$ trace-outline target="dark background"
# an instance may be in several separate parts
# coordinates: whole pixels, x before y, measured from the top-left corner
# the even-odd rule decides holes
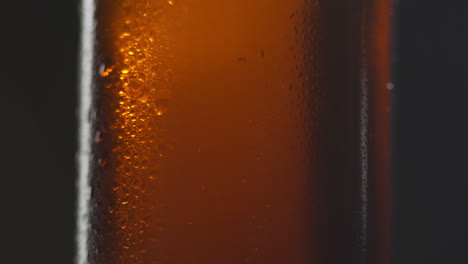
[[[75,165],[76,135],[77,69],[79,29],[78,0],[24,0],[2,2],[0,19],[0,99],[2,163],[1,178],[1,240],[8,245],[2,248],[1,263],[15,263],[63,264],[72,263],[74,252]],[[400,2],[397,10],[395,43],[396,55],[394,76],[396,85],[395,116],[395,127],[394,264],[468,263],[468,182],[467,156],[468,54],[468,8],[464,1],[409,0]]]

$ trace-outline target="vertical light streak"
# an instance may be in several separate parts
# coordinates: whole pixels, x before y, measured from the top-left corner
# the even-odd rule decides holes
[[[367,33],[367,4],[364,0],[362,11],[361,28],[361,45],[360,50],[361,54],[360,91],[360,112],[359,116],[360,126],[360,175],[361,179],[360,190],[361,216],[361,259],[363,264],[367,264],[368,233],[368,177],[369,167],[368,154],[369,150],[368,143],[369,132],[368,134],[369,108],[368,64],[367,61],[367,45],[365,37]]]
[[[92,101],[92,89],[93,65],[95,38],[95,22],[94,18],[95,10],[95,0],[82,0],[81,5],[81,48],[80,53],[81,59],[80,63],[79,104],[79,148],[77,156],[78,170],[78,199],[77,204],[78,208],[77,227],[77,233],[76,237],[77,243],[77,247],[76,264],[87,264],[87,245],[90,225],[89,221],[91,188],[89,175],[90,173],[90,167],[91,153],[90,148],[91,134],[91,119],[90,117]]]

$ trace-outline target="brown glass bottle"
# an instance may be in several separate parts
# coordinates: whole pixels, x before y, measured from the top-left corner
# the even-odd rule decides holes
[[[390,1],[225,0],[83,0],[81,138],[80,167],[79,264],[138,264],[142,263],[185,264],[245,263],[266,264],[285,263],[350,264],[355,263],[390,264],[389,226],[390,118],[389,38]]]

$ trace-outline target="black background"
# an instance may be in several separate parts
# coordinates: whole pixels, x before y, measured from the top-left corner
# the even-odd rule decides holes
[[[1,162],[1,241],[8,246],[1,248],[0,263],[28,263],[61,264],[72,263],[74,254],[75,166],[76,136],[77,68],[79,31],[78,0],[24,0],[20,1],[3,1],[0,7],[0,70]],[[394,240],[394,264],[468,263],[468,180],[467,157],[468,53],[468,8],[464,1],[407,0],[400,2],[397,9],[395,43],[396,57],[394,74],[396,87],[395,113]]]

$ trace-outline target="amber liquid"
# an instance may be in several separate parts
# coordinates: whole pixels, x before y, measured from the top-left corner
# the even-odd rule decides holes
[[[329,1],[279,0],[196,0],[98,0],[97,4],[93,107],[94,111],[91,171],[91,213],[87,259],[89,263],[120,264],[160,263],[165,264],[235,264],[244,263],[267,264],[316,264],[389,263],[388,195],[389,147],[388,107],[389,103],[388,2],[335,0]]]

